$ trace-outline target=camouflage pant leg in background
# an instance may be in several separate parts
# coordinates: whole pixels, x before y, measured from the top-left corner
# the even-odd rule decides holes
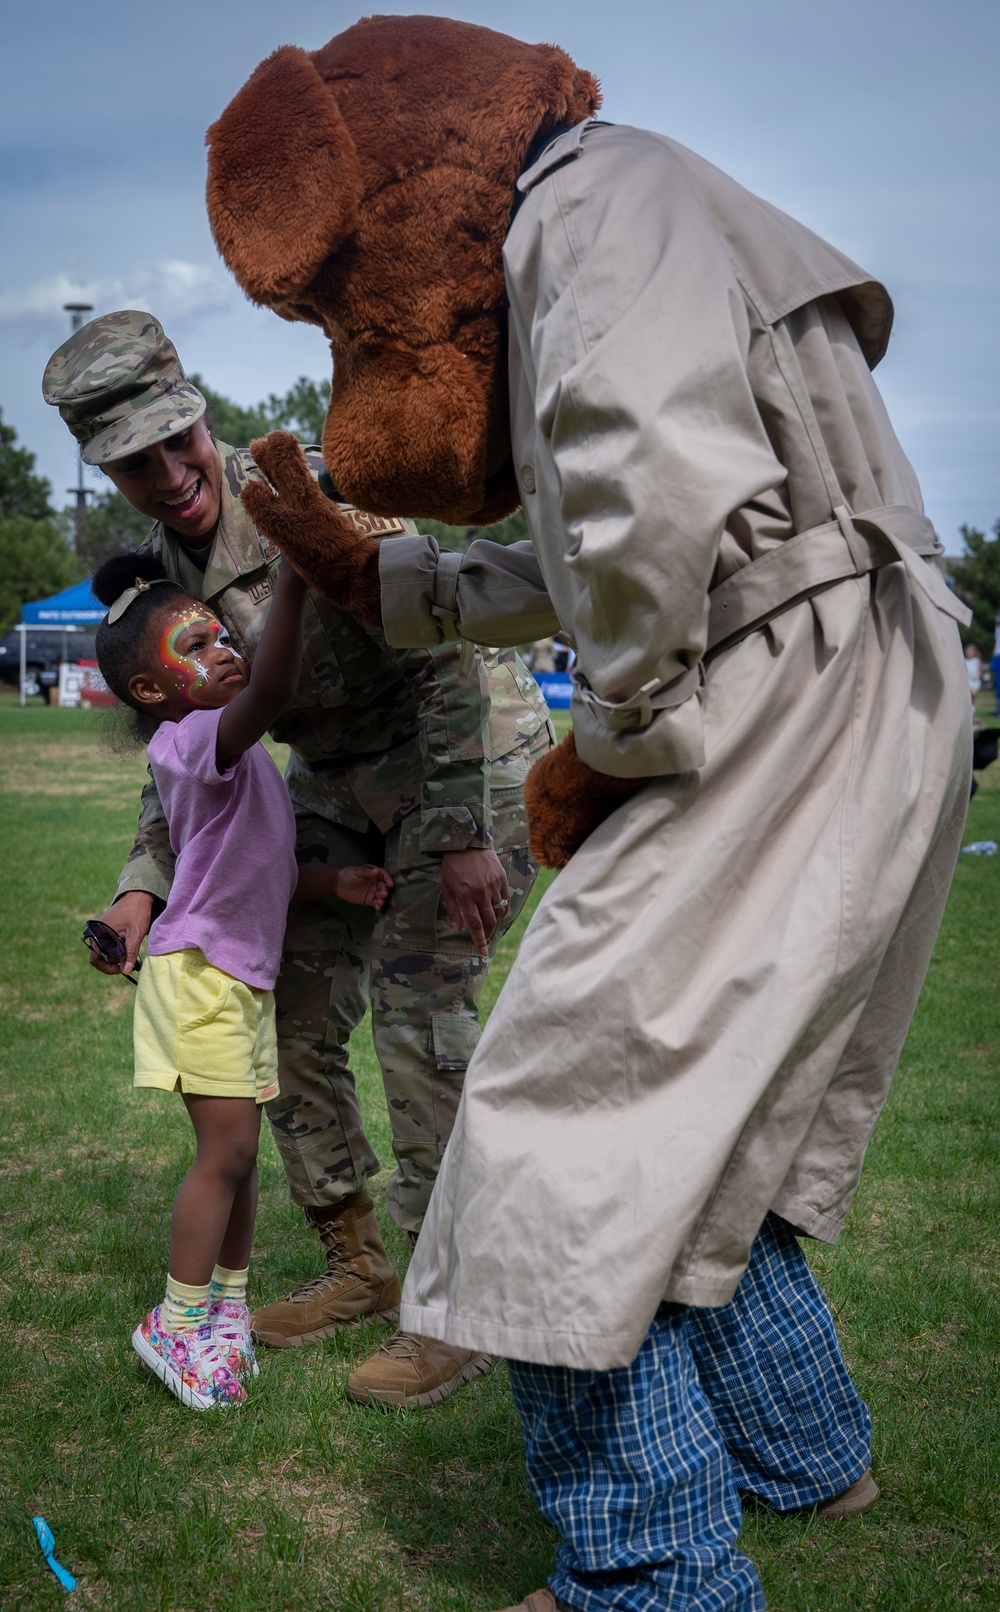
[[[419,812],[412,813],[383,839],[374,828],[367,837],[312,814],[298,812],[297,858],[301,864],[343,866],[364,862],[385,863],[396,882],[384,915],[342,902],[291,904],[280,971],[275,989],[280,1095],[265,1106],[294,1203],[315,1207],[332,1206],[359,1189],[380,1164],[365,1133],[347,1048],[351,1032],[363,1017],[371,992],[374,1045],[382,1071],[397,1165],[386,1190],[391,1217],[404,1229],[418,1231],[454,1120],[466,1068],[479,1036],[476,1002],[489,964],[473,950],[468,934],[454,936],[441,894],[441,859],[419,852]],[[493,764],[492,802],[495,846],[510,883],[511,906],[490,945],[491,954],[520,911],[538,872],[528,853],[523,787],[529,765],[550,746],[544,729],[530,745]]]
[[[280,974],[275,989],[280,1093],[265,1108],[284,1167],[292,1200],[304,1206],[321,1207],[334,1204],[359,1189],[381,1166],[366,1137],[348,1054],[348,1039],[366,1011],[374,915],[372,909],[339,902],[303,902],[290,905]],[[359,834],[318,816],[298,812],[296,854],[300,864],[341,866],[383,860],[381,836]]]
[[[374,1044],[382,1070],[397,1165],[387,1186],[387,1206],[394,1221],[406,1230],[419,1231],[455,1117],[467,1066],[480,1035],[476,1002],[490,963],[473,950],[468,934],[455,935],[441,896],[440,859],[423,856],[413,848],[419,824],[407,818],[387,835],[386,862],[396,882],[391,899],[377,923],[374,937],[371,994]],[[532,745],[494,763],[491,796],[495,848],[510,884],[511,906],[490,942],[491,959],[503,934],[517,918],[538,871],[529,854],[523,786],[529,765],[549,748],[550,736],[543,729]]]

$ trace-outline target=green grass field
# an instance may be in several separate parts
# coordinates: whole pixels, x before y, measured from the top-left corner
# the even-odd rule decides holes
[[[399,1415],[362,1409],[344,1400],[342,1383],[379,1334],[360,1329],[314,1349],[267,1354],[249,1404],[239,1412],[198,1417],[175,1402],[132,1354],[129,1332],[161,1294],[172,1193],[191,1153],[190,1127],[176,1098],[131,1089],[129,985],[90,972],[79,936],[84,919],[102,911],[131,838],[143,761],[120,762],[103,751],[97,717],[0,700],[0,835],[3,901],[0,1191],[2,1312],[0,1602],[4,1608],[54,1609],[68,1602],[40,1556],[29,1519],[40,1512],[55,1532],[58,1557],[79,1579],[70,1606],[163,1612],[493,1612],[545,1582],[554,1542],[526,1493],[518,1431],[503,1367],[440,1410]],[[879,1507],[862,1522],[824,1526],[808,1519],[750,1515],[742,1540],[761,1571],[772,1612],[1000,1608],[997,1541],[998,1171],[1000,1040],[1000,858],[962,857],[933,967],[843,1240],[836,1249],[806,1245],[835,1307],[848,1359],[874,1414]],[[315,1250],[287,1199],[277,1155],[265,1134],[252,1297],[273,1299],[315,1265]],[[363,1029],[355,1040],[366,1113],[384,1161],[391,1158],[377,1066]],[[966,839],[1000,838],[1000,783],[987,776],[971,810]],[[492,1002],[510,960],[510,946],[486,986]],[[384,1220],[388,1246],[402,1269],[404,1242]]]

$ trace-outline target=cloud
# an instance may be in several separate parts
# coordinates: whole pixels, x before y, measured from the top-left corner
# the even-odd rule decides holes
[[[102,313],[128,307],[151,311],[166,325],[219,311],[243,300],[233,282],[220,265],[171,260],[139,266],[122,278],[76,278],[63,272],[35,282],[23,290],[0,292],[0,322],[18,323],[26,334],[50,330],[53,318],[65,325],[64,304],[72,302],[92,303],[95,317]]]

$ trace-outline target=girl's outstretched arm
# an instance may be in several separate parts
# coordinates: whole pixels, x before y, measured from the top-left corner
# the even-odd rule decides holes
[[[255,653],[250,680],[224,709],[219,724],[217,744],[217,764],[221,770],[237,759],[266,733],[288,703],[296,689],[301,665],[304,609],[307,586],[286,561],[282,560],[265,626]]]

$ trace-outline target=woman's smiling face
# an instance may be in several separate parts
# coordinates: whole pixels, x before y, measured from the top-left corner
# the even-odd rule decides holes
[[[221,463],[203,417],[187,429],[126,457],[106,463],[102,468],[129,503],[140,513],[164,524],[189,543],[200,546],[199,540],[208,540],[218,522],[221,499]]]

